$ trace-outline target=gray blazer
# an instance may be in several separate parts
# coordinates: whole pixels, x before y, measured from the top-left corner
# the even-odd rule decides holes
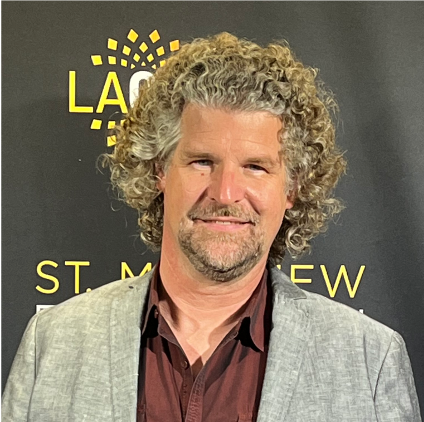
[[[270,272],[274,291],[271,340],[258,417],[258,422],[314,422],[420,422],[421,418],[410,363],[404,342],[399,334],[355,310],[318,295],[301,290],[276,268]],[[17,422],[31,421],[38,422],[136,422],[137,387],[141,315],[145,304],[152,271],[144,276],[111,283],[36,314],[29,323],[14,361],[3,397],[2,420]]]

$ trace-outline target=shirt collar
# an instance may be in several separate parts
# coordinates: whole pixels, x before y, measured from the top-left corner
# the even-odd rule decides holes
[[[246,331],[242,334],[247,334],[258,349],[263,352],[266,345],[267,315],[271,313],[268,310],[270,296],[270,290],[268,286],[268,271],[266,268],[261,279],[250,298],[246,307],[237,324],[237,330],[242,329],[242,323],[246,320]],[[157,321],[159,301],[158,289],[160,281],[159,268],[159,263],[154,267],[149,292],[149,297],[146,312],[141,331],[141,335],[144,334],[150,321]]]
[[[267,326],[266,322],[267,318],[267,303],[269,304],[268,300],[270,295],[268,285],[268,271],[266,268],[261,279],[249,300],[246,308],[240,318],[238,327],[241,327],[244,320],[250,323],[245,325],[246,329],[246,334],[248,334],[256,347],[262,352],[265,350],[266,342],[266,334]]]
[[[150,286],[149,290],[149,294],[147,307],[141,333],[142,336],[145,332],[148,324],[152,319],[156,319],[158,314],[159,297],[158,293],[159,265],[158,263],[154,268]]]

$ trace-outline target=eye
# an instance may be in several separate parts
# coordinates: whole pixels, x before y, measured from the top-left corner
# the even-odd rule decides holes
[[[253,164],[250,164],[246,165],[246,168],[255,172],[262,172],[260,171],[266,172],[266,169],[258,165]]]
[[[191,163],[192,164],[198,167],[209,167],[213,165],[213,162],[210,160],[204,159],[200,159],[202,160],[196,160]]]

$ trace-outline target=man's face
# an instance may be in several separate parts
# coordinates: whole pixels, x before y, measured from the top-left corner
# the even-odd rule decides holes
[[[282,222],[286,210],[293,205],[286,192],[286,171],[280,152],[281,148],[278,138],[282,125],[280,119],[267,112],[232,112],[190,104],[183,110],[181,126],[181,138],[165,174],[161,174],[161,181],[157,184],[164,194],[164,220],[162,250],[174,254],[177,260],[184,254],[196,270],[211,280],[229,281],[248,273],[261,259],[265,259]]]

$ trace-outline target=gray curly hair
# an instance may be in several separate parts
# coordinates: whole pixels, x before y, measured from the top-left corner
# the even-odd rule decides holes
[[[103,155],[103,165],[110,168],[112,185],[117,188],[121,199],[138,211],[141,237],[152,250],[159,250],[161,245],[164,213],[163,194],[157,189],[158,169],[166,169],[179,140],[181,116],[185,106],[190,102],[202,106],[244,111],[267,111],[281,118],[285,130],[279,135],[288,174],[289,187],[296,199],[293,208],[286,211],[285,217],[270,250],[269,259],[273,264],[281,263],[286,250],[294,259],[310,249],[310,240],[319,233],[326,230],[328,220],[343,208],[340,201],[333,197],[333,191],[346,166],[343,156],[335,144],[335,130],[332,118],[337,110],[337,105],[331,93],[325,90],[317,80],[317,70],[303,65],[294,55],[285,41],[274,42],[263,48],[254,43],[224,32],[207,38],[198,38],[182,46],[149,80],[140,87],[139,95],[123,121],[117,129],[117,141],[113,153]]]

